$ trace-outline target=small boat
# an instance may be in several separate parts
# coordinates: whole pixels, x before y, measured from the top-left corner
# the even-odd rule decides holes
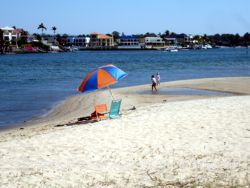
[[[65,49],[66,50],[70,52],[80,51],[79,50],[79,48],[75,46],[67,46],[69,47],[64,47]]]
[[[207,49],[212,49],[213,47],[209,44],[207,44],[205,45]]]
[[[178,49],[170,49],[169,52],[178,52]]]
[[[165,48],[164,50],[170,52],[178,52],[178,49],[175,47],[167,47],[169,48]]]
[[[205,44],[207,45],[203,45],[202,44],[201,49],[206,49],[204,50],[208,49],[212,49],[213,47],[209,44]]]

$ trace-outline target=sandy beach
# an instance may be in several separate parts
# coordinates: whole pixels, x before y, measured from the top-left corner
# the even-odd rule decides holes
[[[94,104],[103,103],[110,104],[112,99],[109,92],[105,90],[85,95],[81,94],[68,99],[58,106],[46,116],[35,119],[18,128],[2,131],[0,135],[0,187],[189,187],[193,186],[216,187],[246,187],[250,185],[250,77],[230,77],[226,78],[212,78],[177,81],[162,83],[157,94],[150,94],[150,85],[143,85],[111,90],[116,98],[122,98],[122,115],[119,119],[73,125],[77,118],[89,115],[93,110]],[[189,88],[223,92],[229,94],[225,96],[207,95],[170,94],[163,92],[164,88]],[[66,126],[68,122],[72,122],[72,126]]]

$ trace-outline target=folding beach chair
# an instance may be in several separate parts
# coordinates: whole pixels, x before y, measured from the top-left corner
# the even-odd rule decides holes
[[[107,119],[108,109],[107,110],[107,105],[105,104],[99,104],[95,106],[95,113],[94,111],[91,115],[91,119],[94,120],[101,121],[99,120]]]
[[[113,100],[111,104],[109,114],[109,118],[112,119],[120,117],[120,113],[121,101],[123,100],[119,99],[117,100]]]

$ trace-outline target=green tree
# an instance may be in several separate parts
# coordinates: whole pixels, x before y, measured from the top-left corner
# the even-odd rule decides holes
[[[4,41],[4,46],[2,47],[4,47],[3,51],[6,52],[10,52],[11,51],[10,42],[11,41],[6,41],[8,40]]]
[[[165,34],[166,37],[170,35],[170,31],[168,30],[166,30],[164,34]]]
[[[241,39],[240,35],[238,33],[234,35],[234,37],[233,41],[232,41],[234,46],[238,46],[241,45],[242,40]]]
[[[42,41],[40,40],[42,39],[40,34],[36,33],[34,33],[33,35],[38,41]]]
[[[0,54],[3,54],[4,52],[4,43],[3,32],[0,28]]]
[[[68,36],[67,34],[62,34],[64,35],[57,34],[56,37],[56,39],[59,44],[59,45],[64,46],[66,45]]]
[[[247,31],[247,33],[245,33],[243,37],[244,43],[246,45],[250,45],[250,35]]]
[[[144,37],[156,37],[158,36],[154,33],[152,33],[148,32],[144,34]]]
[[[232,45],[233,43],[232,42],[234,38],[234,35],[232,34],[222,34],[221,37],[221,44],[225,46],[234,46]]]
[[[42,22],[38,27],[37,29],[40,30],[41,28],[42,36],[45,29],[46,31],[47,29]]]
[[[120,38],[120,33],[118,31],[114,31],[113,30],[112,35],[114,39],[114,41],[115,41]]]
[[[174,32],[170,32],[171,37],[172,36],[176,36],[178,34]]]
[[[28,40],[28,32],[23,30],[21,33],[21,36],[17,41],[18,46],[23,46],[21,45],[27,44]]]

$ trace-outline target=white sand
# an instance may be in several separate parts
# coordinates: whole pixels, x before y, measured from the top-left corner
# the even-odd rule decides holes
[[[209,185],[222,187],[235,185],[240,186],[250,185],[250,96],[233,96],[235,97],[215,98],[157,104],[142,106],[118,119],[102,121],[98,123],[54,128],[48,131],[22,135],[21,130],[19,136],[4,135],[0,144],[0,187],[7,187],[125,187],[168,186]]]

